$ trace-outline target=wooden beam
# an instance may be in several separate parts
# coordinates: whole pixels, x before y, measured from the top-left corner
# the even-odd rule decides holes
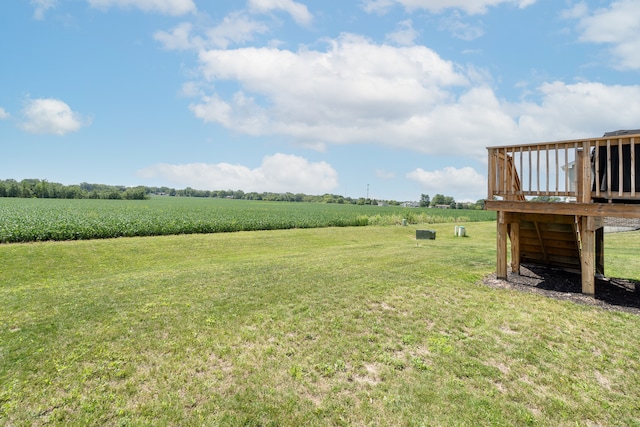
[[[573,143],[577,143],[581,144],[585,142],[595,142],[604,140],[607,137],[593,137],[591,138],[581,139],[577,139],[554,141],[542,142],[527,144],[527,146],[534,147],[543,147],[550,143],[558,144],[560,145],[565,144],[572,145]],[[639,138],[640,134],[629,134],[622,137],[626,139],[634,136]],[[500,146],[490,146],[486,147],[487,149],[498,148],[502,148],[506,147],[502,145]],[[518,147],[521,145],[512,145],[514,146],[505,146],[507,147]]]
[[[522,221],[545,223],[566,224],[571,224],[575,223],[575,215],[566,215],[547,214],[533,213],[511,212],[505,212],[505,222],[510,223],[519,223]]]
[[[485,209],[490,210],[518,213],[530,213],[585,216],[596,217],[605,217],[609,216],[623,218],[640,218],[640,205],[634,205],[610,203],[565,203],[559,202],[555,203],[551,202],[501,201],[485,200]]]

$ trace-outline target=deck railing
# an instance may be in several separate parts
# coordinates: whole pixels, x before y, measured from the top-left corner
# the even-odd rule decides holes
[[[640,134],[635,134],[566,141],[494,147],[488,147],[488,199],[517,200],[544,196],[565,198],[567,201],[588,202],[613,202],[640,201]]]

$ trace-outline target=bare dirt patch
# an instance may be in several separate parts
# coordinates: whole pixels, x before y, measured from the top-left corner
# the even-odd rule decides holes
[[[538,294],[557,299],[571,301],[575,303],[599,307],[606,310],[621,311],[640,315],[640,282],[628,279],[612,278],[596,278],[595,296],[589,296],[581,293],[581,279],[580,274],[549,267],[534,265],[521,265],[521,275],[509,271],[507,280],[497,279],[495,273],[488,276],[483,279],[484,284],[493,288],[510,289]]]

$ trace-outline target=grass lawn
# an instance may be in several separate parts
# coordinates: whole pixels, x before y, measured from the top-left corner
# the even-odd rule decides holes
[[[357,227],[268,231],[0,245],[0,425],[362,425],[446,426],[451,425],[640,425],[640,316],[550,299],[538,295],[490,288],[479,283],[483,276],[495,270],[495,223],[466,223],[468,238],[453,238],[453,224],[428,225],[437,232],[436,240],[415,240],[415,226]],[[638,279],[640,232],[605,236],[608,274]]]

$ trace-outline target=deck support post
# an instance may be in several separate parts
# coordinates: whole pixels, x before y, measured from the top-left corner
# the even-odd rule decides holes
[[[507,279],[507,240],[508,226],[505,220],[505,211],[497,211],[497,262],[496,275],[498,279]]]
[[[599,224],[596,224],[595,239],[595,244],[596,258],[595,262],[596,266],[596,273],[604,276],[605,273],[604,268],[604,261],[605,263],[604,254],[604,231],[603,218],[599,218]]]
[[[511,244],[511,269],[514,274],[520,275],[520,222],[510,222],[509,225],[509,236]]]
[[[582,294],[595,295],[595,272],[596,250],[596,222],[594,217],[582,216],[579,219],[580,235],[581,247],[580,254],[581,268]]]

